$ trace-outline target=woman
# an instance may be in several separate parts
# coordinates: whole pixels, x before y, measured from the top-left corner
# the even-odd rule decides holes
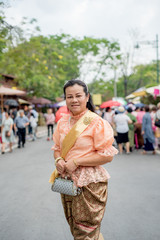
[[[145,106],[145,115],[143,116],[142,125],[142,133],[144,141],[144,149],[143,154],[146,154],[147,151],[152,151],[153,154],[155,154],[155,150],[153,146],[154,142],[155,142],[155,138],[153,132],[152,126],[152,122],[151,117],[149,111],[149,107],[147,106]]]
[[[118,115],[117,113],[114,117],[114,121],[116,125],[117,137],[117,141],[120,153],[121,155],[123,152],[123,145],[121,144],[125,143],[126,145],[126,153],[129,154],[130,152],[130,148],[128,135],[129,129],[128,124],[131,124],[132,122],[132,120],[125,114],[125,110],[124,107],[120,106],[118,109]]]
[[[2,149],[2,154],[6,153],[5,152],[5,146],[8,142],[9,143],[10,151],[11,153],[12,151],[12,144],[14,141],[15,140],[13,132],[13,119],[11,118],[9,113],[7,112],[5,112],[5,118],[2,123],[2,147],[1,151]]]
[[[129,135],[128,133],[130,148],[131,153],[133,149],[135,144],[134,143],[134,133],[135,125],[136,121],[137,121],[135,116],[132,115],[132,108],[129,107],[127,110],[128,114],[127,112],[127,116],[133,121],[131,122],[133,123],[129,124]]]
[[[53,135],[53,131],[55,120],[55,116],[52,111],[52,109],[48,109],[47,114],[45,114],[45,116],[48,132],[48,136],[47,141],[51,140],[50,139],[50,128],[51,130],[51,137]]]
[[[56,129],[53,135],[53,137],[55,144],[53,148],[57,172],[63,176],[69,175],[74,182],[75,185],[82,188],[82,193],[75,197],[61,194],[62,203],[64,208],[65,215],[70,227],[72,234],[76,240],[87,240],[91,239],[93,240],[104,239],[100,233],[100,226],[104,213],[107,200],[107,188],[109,175],[105,169],[101,165],[112,161],[114,155],[117,154],[117,150],[112,145],[114,140],[113,135],[113,131],[109,123],[93,112],[94,108],[86,84],[80,80],[69,80],[64,86],[64,94],[67,106],[70,112],[70,114],[63,116],[59,121]],[[76,134],[84,123],[87,126],[83,132],[78,137],[64,159],[61,157],[62,149],[62,143],[66,135],[72,131],[72,127],[77,125]],[[94,118],[84,117],[91,113]],[[83,120],[83,124],[79,123],[78,119]],[[72,137],[76,137],[74,133]]]
[[[36,136],[37,124],[37,120],[32,112],[31,111],[30,119],[29,117],[29,122],[32,128],[32,141],[35,141],[36,140]]]
[[[104,115],[103,119],[107,120],[112,126],[113,122],[112,124],[113,120],[113,115],[112,110],[109,106],[108,108],[107,106],[106,111],[104,114]]]

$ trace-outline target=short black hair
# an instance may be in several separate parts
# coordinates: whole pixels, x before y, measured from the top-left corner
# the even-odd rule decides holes
[[[127,112],[131,113],[132,112],[132,108],[129,107],[127,110]]]

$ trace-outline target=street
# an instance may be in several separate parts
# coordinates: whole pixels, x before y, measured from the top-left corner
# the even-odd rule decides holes
[[[64,216],[59,194],[51,191],[48,181],[51,173],[54,168],[53,152],[51,150],[52,142],[47,142],[45,136],[34,142],[27,142],[25,149],[14,149],[12,153],[7,153],[0,156],[0,240],[73,240],[69,228]],[[117,155],[112,162],[104,166],[112,176],[109,182],[109,195],[105,215],[102,224],[102,232],[105,240],[160,240],[160,229],[159,225],[160,219],[160,155],[141,155],[140,151],[136,151],[130,155]]]

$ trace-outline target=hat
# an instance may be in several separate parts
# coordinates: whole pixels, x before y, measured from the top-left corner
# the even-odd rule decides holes
[[[125,111],[124,107],[122,106],[121,105],[118,109],[119,114],[120,113],[124,113]]]

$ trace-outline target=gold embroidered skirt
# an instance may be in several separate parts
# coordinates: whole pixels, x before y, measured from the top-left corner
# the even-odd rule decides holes
[[[71,232],[74,237],[74,240],[98,240],[99,238],[101,221],[102,221],[104,215],[106,203],[107,201],[108,183],[106,182],[99,182],[97,183],[91,183],[87,186],[84,186],[83,189],[82,193],[78,196],[72,196],[61,194],[61,197],[65,215],[68,222],[70,226]]]

